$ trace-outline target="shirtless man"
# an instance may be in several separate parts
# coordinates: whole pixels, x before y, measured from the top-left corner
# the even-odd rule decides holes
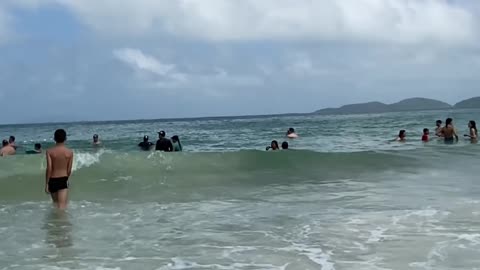
[[[45,186],[45,192],[51,195],[52,200],[56,207],[63,210],[67,207],[68,193],[68,178],[70,177],[72,170],[73,156],[73,152],[65,146],[65,143],[67,135],[64,129],[55,130],[54,139],[57,144],[46,152],[47,164]]]
[[[454,141],[458,141],[458,136],[454,127],[452,118],[448,118],[445,123],[445,127],[442,130],[442,134],[445,141],[445,143],[451,144],[449,143],[454,143]]]
[[[11,146],[7,140],[3,140],[2,143],[2,147],[0,151],[0,156],[6,157],[5,156],[15,155],[16,153],[16,152],[15,148]]]

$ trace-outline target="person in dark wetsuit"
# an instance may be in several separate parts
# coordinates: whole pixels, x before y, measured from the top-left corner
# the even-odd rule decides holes
[[[171,141],[171,140],[168,139],[167,140],[165,131],[160,131],[159,133],[158,131],[159,137],[159,138],[157,141],[155,149],[156,151],[171,152],[173,151],[173,145]]]
[[[143,139],[143,142],[141,142],[137,145],[142,149],[140,150],[146,151],[150,151],[153,145],[153,143],[149,142],[149,138],[146,134]]]
[[[445,126],[442,130],[442,134],[445,141],[445,143],[451,144],[458,140],[458,136],[456,132],[455,128],[453,124],[453,120],[452,118],[448,118],[445,122]]]

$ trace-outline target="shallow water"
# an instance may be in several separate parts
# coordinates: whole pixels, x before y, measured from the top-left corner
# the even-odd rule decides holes
[[[42,189],[45,164],[42,156],[21,155],[0,160],[0,269],[312,269],[477,269],[480,265],[480,185],[478,180],[480,147],[464,141],[450,147],[435,141],[425,145],[419,142],[422,127],[429,127],[438,118],[445,118],[445,113],[430,112],[366,116],[298,117],[224,120],[186,121],[172,124],[160,122],[87,124],[72,124],[67,127],[72,145],[76,150],[75,170],[71,180],[71,203],[66,214],[53,210]],[[158,126],[180,135],[187,151],[183,153],[141,153],[132,145],[148,130],[154,131]],[[20,141],[45,140],[57,125],[0,127],[1,134],[15,134]],[[293,147],[300,150],[269,153],[262,151],[271,139],[281,140],[284,130],[293,125],[301,135],[300,139],[292,142]],[[80,140],[94,132],[101,134],[106,148],[94,151],[88,143]],[[408,144],[386,143],[401,128],[407,129],[412,139]],[[452,113],[459,124],[480,117],[478,110]]]

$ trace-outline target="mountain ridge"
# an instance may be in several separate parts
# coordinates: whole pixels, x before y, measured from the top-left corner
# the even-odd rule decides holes
[[[315,111],[314,114],[325,115],[359,114],[380,113],[392,112],[413,111],[441,110],[450,109],[480,108],[480,97],[476,97],[464,100],[459,102],[454,105],[451,105],[445,102],[434,99],[419,97],[412,98],[408,98],[392,104],[386,104],[381,102],[375,101],[363,103],[349,104],[336,108],[326,108]]]

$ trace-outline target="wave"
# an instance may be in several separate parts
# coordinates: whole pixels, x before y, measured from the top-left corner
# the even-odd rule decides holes
[[[460,149],[450,152],[427,148],[420,151],[333,153],[323,153],[299,150],[273,152],[249,151],[214,153],[172,153],[150,152],[118,152],[106,150],[95,152],[75,152],[74,172],[70,182],[76,192],[82,193],[82,197],[96,198],[101,197],[107,198],[160,197],[174,199],[179,199],[178,194],[189,195],[205,188],[214,187],[223,192],[230,192],[236,188],[275,185],[288,185],[301,182],[336,181],[348,179],[375,179],[379,175],[386,172],[390,175],[409,174],[420,174],[426,171],[445,167],[445,159],[454,166],[469,168],[478,160],[479,153]],[[37,199],[42,198],[44,180],[45,160],[44,155],[29,156],[25,155],[2,159],[0,163],[0,200],[5,198],[14,199],[24,196]]]

